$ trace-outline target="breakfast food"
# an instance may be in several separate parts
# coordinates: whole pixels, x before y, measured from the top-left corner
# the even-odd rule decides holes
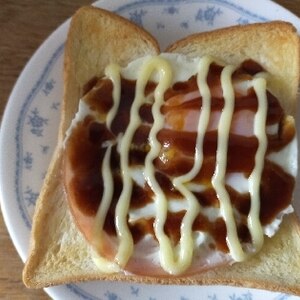
[[[30,255],[25,267],[23,276],[25,284],[30,287],[41,287],[75,281],[102,279],[157,283],[190,284],[221,284],[244,285],[299,293],[299,264],[296,254],[300,247],[299,225],[291,204],[297,168],[297,149],[294,119],[299,73],[299,41],[294,29],[290,24],[279,22],[234,27],[190,36],[173,44],[161,54],[154,37],[122,18],[97,8],[83,7],[73,17],[66,46],[65,59],[65,92],[58,143],[37,204],[32,233]]]

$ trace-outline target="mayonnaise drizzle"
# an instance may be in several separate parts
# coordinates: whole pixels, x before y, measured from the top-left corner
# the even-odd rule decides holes
[[[116,114],[119,107],[121,92],[121,81],[120,70],[120,66],[115,64],[111,64],[106,67],[105,71],[105,75],[112,81],[113,85],[113,90],[112,94],[113,98],[113,106],[109,111],[107,115],[106,122],[107,126],[110,130],[111,124]]]
[[[201,113],[199,117],[197,129],[198,132],[196,142],[194,164],[191,170],[187,173],[173,179],[173,184],[188,201],[187,211],[183,219],[181,228],[180,251],[179,263],[176,269],[177,273],[181,273],[190,266],[193,256],[194,243],[192,227],[193,223],[201,208],[199,202],[191,190],[185,185],[188,183],[198,174],[202,166],[203,160],[203,141],[210,117],[210,113],[211,99],[210,90],[207,83],[207,75],[209,71],[209,67],[213,60],[211,57],[206,56],[200,59],[199,66],[199,70],[197,76],[197,82],[202,98],[202,102]]]
[[[261,223],[259,219],[260,205],[260,185],[261,179],[264,163],[264,159],[267,147],[266,125],[267,111],[266,81],[264,78],[255,78],[253,81],[253,87],[257,95],[258,103],[258,110],[255,115],[254,122],[254,133],[258,140],[258,148],[255,157],[255,165],[253,170],[248,180],[249,184],[249,190],[251,199],[251,203],[250,212],[248,216],[248,227],[250,231],[255,249],[256,251],[260,250],[263,244],[264,239],[263,235],[263,231]]]
[[[154,231],[159,243],[160,251],[160,260],[162,267],[172,273],[176,274],[176,268],[174,268],[177,259],[175,256],[173,246],[171,241],[164,231],[164,226],[166,221],[168,209],[168,201],[163,191],[155,177],[155,170],[153,160],[158,156],[161,149],[161,145],[157,139],[157,134],[164,124],[164,117],[161,113],[160,109],[164,101],[164,93],[171,84],[172,76],[172,68],[166,60],[158,57],[154,57],[147,62],[145,68],[139,75],[144,79],[148,79],[154,70],[158,70],[160,76],[158,84],[154,92],[154,98],[155,100],[152,106],[152,113],[154,121],[149,134],[149,143],[151,147],[146,157],[144,175],[147,182],[153,191],[156,208],[156,215],[154,225]],[[136,92],[140,94],[144,90],[139,90],[140,86],[137,86]],[[148,72],[143,71],[147,69],[148,67]]]
[[[103,160],[101,172],[103,180],[104,191],[102,197],[95,219],[93,231],[93,246],[95,250],[92,256],[95,263],[103,272],[110,273],[119,272],[120,268],[118,264],[103,257],[95,252],[97,250],[101,252],[104,246],[103,243],[103,228],[107,213],[111,204],[113,193],[114,186],[113,181],[112,172],[110,167],[110,163],[112,143],[107,148]]]
[[[234,90],[230,81],[232,74],[235,70],[233,66],[226,66],[223,70],[221,76],[221,81],[225,103],[218,127],[218,146],[216,158],[216,167],[214,175],[212,179],[212,183],[216,191],[220,204],[221,213],[225,222],[227,230],[227,243],[232,257],[237,261],[243,261],[250,255],[244,251],[238,237],[236,224],[234,220],[234,212],[230,202],[230,198],[225,186],[225,177],[227,162],[228,139],[230,127],[234,109]],[[260,184],[267,144],[266,129],[267,106],[266,87],[266,80],[262,78],[255,78],[252,82],[258,101],[258,109],[254,119],[254,133],[258,140],[258,149],[255,155],[255,165],[253,170],[248,179],[251,202],[250,212],[248,216],[248,226],[252,239],[255,252],[259,251],[263,244],[264,239],[262,226],[259,218],[260,206]]]
[[[234,102],[235,98],[234,91],[231,81],[231,77],[236,68],[230,65],[224,68],[221,74],[221,83],[223,91],[224,103],[224,107],[220,119],[218,127],[218,135],[215,172],[212,180],[212,184],[215,190],[220,203],[220,210],[225,222],[227,230],[227,243],[231,254],[234,260],[241,261],[245,259],[245,255],[238,238],[237,229],[234,219],[233,209],[230,202],[230,198],[225,186],[225,178],[227,163],[227,156],[229,137],[230,128],[234,110]]]
[[[96,215],[95,220],[93,231],[93,245],[95,250],[93,253],[93,259],[95,263],[103,272],[110,273],[114,273],[120,271],[120,267],[117,262],[111,261],[101,256],[101,253],[96,253],[97,248],[99,252],[104,247],[102,239],[103,235],[103,228],[105,219],[106,219],[109,208],[110,207],[113,195],[114,187],[112,172],[110,165],[112,143],[108,143],[103,160],[101,173],[103,180],[103,193],[101,201]],[[106,67],[105,71],[105,75],[112,81],[113,85],[113,90],[112,94],[113,100],[113,104],[112,108],[108,112],[106,120],[106,124],[109,129],[111,128],[111,124],[117,112],[119,106],[121,95],[121,85],[120,66],[115,64],[111,64]]]
[[[194,221],[202,208],[189,186],[191,181],[199,172],[202,166],[203,158],[203,141],[210,117],[211,96],[207,81],[207,75],[211,64],[216,61],[207,55],[198,60],[197,83],[202,99],[202,107],[198,122],[194,164],[191,170],[185,174],[173,179],[173,184],[187,200],[186,213],[181,224],[181,237],[178,246],[174,246],[164,230],[168,209],[168,200],[155,177],[154,159],[158,157],[162,146],[157,139],[157,134],[164,125],[164,117],[161,112],[161,107],[164,102],[164,94],[174,81],[173,69],[169,61],[162,56],[146,57],[137,73],[136,90],[135,97],[130,110],[130,121],[123,135],[119,137],[117,141],[120,154],[120,165],[122,174],[123,188],[116,207],[115,216],[115,222],[119,246],[113,263],[104,258],[95,258],[96,263],[104,272],[116,272],[124,267],[132,255],[134,250],[133,240],[127,221],[133,184],[133,178],[132,171],[129,165],[129,152],[134,134],[142,122],[139,116],[139,108],[148,101],[144,94],[147,83],[155,77],[158,83],[154,92],[154,102],[152,106],[153,124],[150,131],[149,138],[150,149],[145,159],[144,178],[154,193],[155,213],[154,231],[159,244],[159,253],[161,266],[166,271],[172,274],[179,274],[183,272],[190,266],[193,256],[194,242],[192,227]],[[220,202],[220,211],[227,227],[227,242],[232,258],[237,261],[243,261],[249,254],[244,252],[238,237],[233,208],[225,184],[228,145],[230,128],[234,110],[235,94],[231,77],[237,67],[229,65],[224,67],[221,74],[221,83],[223,91],[224,105],[219,122],[215,172],[211,181]],[[251,206],[248,218],[248,224],[255,250],[259,250],[263,242],[263,232],[259,217],[260,204],[259,193],[259,186],[264,163],[264,158],[267,145],[265,126],[267,109],[266,86],[266,80],[258,76],[251,81],[258,98],[258,109],[254,121],[254,133],[258,139],[259,145],[255,158],[255,167],[248,179],[251,198]],[[104,190],[102,199],[96,216],[95,227],[95,243],[101,246],[101,235],[104,223],[112,197],[113,181],[109,164],[112,145],[108,145],[103,162],[102,174],[104,182]],[[107,116],[106,123],[109,129],[120,104],[122,68],[112,63],[106,69],[105,74],[113,81],[113,105]]]
[[[144,94],[145,88],[153,72],[158,70],[160,74],[160,80],[155,90],[154,95],[156,100],[152,108],[154,119],[154,123],[151,130],[149,138],[151,149],[146,159],[145,166],[145,177],[148,183],[155,192],[156,195],[159,195],[158,201],[164,203],[159,207],[162,208],[158,214],[155,227],[159,232],[163,231],[163,227],[167,211],[167,201],[155,178],[153,160],[158,154],[160,150],[160,145],[156,138],[156,134],[163,125],[164,119],[160,112],[160,108],[164,99],[164,93],[170,85],[172,76],[171,68],[166,61],[158,57],[153,57],[146,61],[141,68],[136,84],[136,94],[130,112],[130,119],[129,124],[121,140],[120,148],[121,150],[120,155],[123,184],[123,188],[118,202],[116,208],[116,228],[120,243],[116,259],[120,266],[125,266],[133,251],[133,240],[127,222],[127,217],[130,201],[130,197],[132,190],[132,179],[129,164],[129,152],[132,139],[136,130],[141,123],[139,115],[139,110],[141,106],[146,100]],[[162,241],[162,248],[166,244]]]

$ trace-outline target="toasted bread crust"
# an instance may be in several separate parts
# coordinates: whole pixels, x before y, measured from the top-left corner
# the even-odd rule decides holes
[[[140,56],[159,53],[159,48],[154,38],[128,21],[111,13],[96,8],[84,7],[77,12],[72,21],[66,46],[65,59],[65,83],[64,98],[58,143],[38,200],[33,224],[29,257],[24,268],[23,279],[26,286],[32,288],[39,288],[73,282],[93,280],[113,280],[139,282],[157,284],[195,284],[202,285],[221,284],[252,287],[296,294],[300,295],[300,260],[295,253],[300,253],[300,230],[298,218],[293,214],[285,217],[279,232],[271,239],[267,239],[263,249],[259,254],[245,262],[219,268],[191,277],[158,278],[118,274],[110,275],[100,273],[91,258],[89,247],[73,222],[64,193],[61,170],[62,160],[62,142],[64,134],[76,112],[83,87],[90,78],[103,75],[104,68],[108,63],[113,62],[123,65]],[[168,47],[166,51],[183,53],[192,56],[208,54],[218,57],[229,63],[238,63],[247,58],[255,59],[274,75],[275,81],[283,78],[275,65],[282,62],[286,67],[293,58],[295,66],[286,71],[283,85],[285,97],[284,108],[291,112],[296,102],[295,96],[299,78],[299,42],[291,25],[280,22],[269,24],[259,24],[220,30],[190,36]],[[276,52],[276,59],[271,56],[269,45],[263,45],[267,34],[272,42],[277,36],[282,38],[277,42],[284,45],[285,50]],[[261,48],[259,56],[254,43],[254,35]],[[228,39],[234,43],[231,49]],[[283,53],[287,54],[282,58],[278,55]],[[265,60],[270,59],[272,64]]]

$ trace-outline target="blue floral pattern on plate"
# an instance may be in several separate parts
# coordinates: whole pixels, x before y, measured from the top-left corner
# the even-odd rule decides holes
[[[14,192],[20,217],[23,221],[23,225],[30,230],[32,217],[37,197],[54,149],[58,128],[62,90],[62,82],[61,75],[63,60],[64,42],[62,42],[44,59],[38,78],[32,85],[27,95],[20,100],[22,104],[20,109],[17,113],[14,137],[15,147],[15,156]],[[125,0],[123,1],[100,1],[95,5],[106,7],[150,31],[160,42],[162,49],[171,42],[194,32],[210,30],[234,24],[242,24],[267,21],[267,17],[258,14],[247,6],[247,1],[243,4],[238,4],[235,0],[144,0],[136,1]],[[203,299],[212,300],[226,299],[231,300],[275,299],[277,300],[296,299],[296,297],[288,295],[247,289],[224,287],[180,287],[176,286],[168,287],[123,283],[105,282],[78,284],[69,284],[63,287],[47,289],[48,293],[57,299],[83,299],[92,300],[103,299],[110,300],[133,299],[142,299],[155,300],[169,298],[181,300]],[[66,296],[56,296],[62,294]]]

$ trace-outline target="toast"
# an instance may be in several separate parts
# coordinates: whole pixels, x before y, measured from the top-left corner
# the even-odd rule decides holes
[[[255,256],[244,262],[218,268],[189,277],[154,277],[101,273],[92,260],[89,245],[74,223],[67,202],[62,180],[63,148],[64,137],[78,108],[78,103],[83,93],[85,85],[91,78],[104,76],[104,67],[111,62],[125,66],[134,59],[148,55],[156,55],[160,53],[159,47],[155,39],[148,33],[122,18],[104,10],[90,7],[83,7],[74,15],[70,27],[65,52],[64,78],[65,82],[61,120],[57,145],[38,200],[34,217],[29,254],[23,273],[23,280],[26,286],[32,288],[39,288],[73,282],[93,280],[122,280],[158,284],[192,284],[201,285],[222,284],[258,288],[291,293],[300,295],[300,261],[297,253],[300,253],[300,228],[297,216],[293,214],[285,216],[278,232],[274,237],[266,239],[262,250]],[[212,32],[193,35],[175,43],[167,48],[165,52],[185,54],[190,57],[202,56],[208,54],[219,58],[226,63],[239,63],[247,59],[253,59],[272,75],[272,92],[281,100],[281,104],[288,114],[295,114],[296,96],[299,79],[299,40],[292,25],[282,22],[267,23],[233,27]]]

